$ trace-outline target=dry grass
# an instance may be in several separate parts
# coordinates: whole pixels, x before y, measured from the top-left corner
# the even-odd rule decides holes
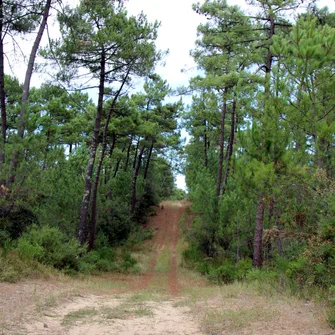
[[[126,319],[134,317],[144,317],[148,316],[152,317],[154,315],[152,309],[146,305],[144,304],[130,304],[125,302],[115,307],[106,307],[102,308],[101,313],[103,319]]]
[[[65,315],[62,324],[64,326],[70,326],[74,324],[75,322],[80,321],[90,322],[92,321],[92,317],[96,316],[99,312],[94,308],[84,308],[74,311],[73,311]]]
[[[157,262],[155,267],[155,271],[161,273],[167,273],[170,269],[171,252],[171,248],[166,247],[161,250],[157,259]]]
[[[268,294],[259,291],[257,286],[252,284],[243,284],[239,282],[219,287],[208,286],[202,287],[189,287],[184,289],[184,294],[187,298],[183,301],[178,303],[178,305],[188,305],[196,315],[198,315],[201,321],[202,330],[208,334],[227,334],[231,335],[238,334],[240,335],[245,334],[266,335],[270,334],[311,335],[331,334],[327,326],[323,307],[310,302],[308,303],[293,297],[284,296],[277,292],[273,291]]]

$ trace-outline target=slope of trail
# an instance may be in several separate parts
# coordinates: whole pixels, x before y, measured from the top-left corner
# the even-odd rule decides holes
[[[157,215],[150,218],[147,226],[155,231],[153,241],[155,248],[155,255],[149,265],[148,271],[134,287],[142,289],[148,287],[153,278],[160,274],[155,269],[160,255],[164,250],[168,249],[169,253],[171,256],[169,262],[170,268],[168,272],[168,291],[174,296],[178,295],[179,287],[177,275],[177,257],[178,231],[178,225],[186,209],[190,205],[186,202],[162,202],[160,208],[157,209]]]
[[[105,334],[134,335],[204,334],[243,335],[335,335],[333,331],[326,325],[324,310],[322,306],[273,293],[262,292],[261,288],[237,283],[220,287],[212,285],[199,275],[181,266],[180,257],[184,244],[178,224],[185,213],[184,223],[191,223],[193,216],[187,214],[188,202],[164,202],[157,210],[157,215],[150,218],[147,225],[154,230],[154,237],[139,256],[146,259],[145,271],[140,275],[110,274],[77,280],[66,277],[52,280],[31,280],[16,284],[8,284],[0,283],[0,334],[22,335],[26,334],[79,335],[101,335]]]

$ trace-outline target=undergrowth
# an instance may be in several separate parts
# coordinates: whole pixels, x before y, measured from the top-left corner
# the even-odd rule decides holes
[[[104,272],[126,272],[134,273],[142,271],[133,255],[133,249],[138,251],[145,240],[150,239],[153,234],[152,230],[144,229],[140,226],[136,227],[129,235],[128,239],[123,244],[111,248],[106,237],[100,234],[97,238],[95,249],[89,252],[86,251],[86,246],[81,246],[75,238],[69,238],[56,227],[33,225],[16,240],[6,240],[0,253],[0,281],[9,282],[16,282],[24,278],[39,277],[58,270],[66,274],[75,275],[79,273],[95,275]]]
[[[238,281],[242,282],[251,283],[263,294],[270,295],[277,293],[289,296],[295,296],[302,299],[313,300],[329,307],[327,317],[329,325],[335,329],[335,277],[334,273],[335,265],[335,248],[329,241],[325,241],[319,237],[314,237],[306,244],[301,245],[300,248],[295,244],[292,245],[292,250],[288,248],[286,257],[282,257],[274,253],[264,264],[262,269],[253,268],[251,254],[247,257],[241,259],[236,262],[235,257],[229,250],[224,250],[211,257],[206,256],[203,246],[201,242],[199,231],[198,221],[195,225],[196,232],[193,228],[186,230],[188,246],[183,252],[183,259],[182,264],[186,267],[195,269],[214,283],[221,285],[227,284]],[[183,217],[182,224],[184,228],[188,217]],[[193,238],[195,233],[198,238]],[[215,247],[219,250],[219,246]]]

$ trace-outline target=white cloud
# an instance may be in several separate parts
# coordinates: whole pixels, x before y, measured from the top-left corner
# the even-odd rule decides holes
[[[142,11],[147,15],[149,21],[160,21],[161,25],[157,41],[157,48],[164,50],[169,49],[169,54],[166,60],[166,66],[157,68],[160,75],[169,82],[172,87],[176,87],[188,83],[188,80],[192,74],[188,73],[181,73],[182,69],[195,67],[195,63],[189,54],[191,49],[194,48],[194,42],[196,38],[196,29],[202,19],[192,9],[193,0],[148,0],[144,1],[132,0],[127,1],[127,8],[130,15],[135,15]]]

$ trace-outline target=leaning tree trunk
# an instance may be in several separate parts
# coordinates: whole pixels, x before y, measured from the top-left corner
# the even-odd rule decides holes
[[[30,90],[30,86],[31,78],[33,73],[35,61],[37,53],[47,22],[51,6],[52,0],[47,0],[44,10],[42,20],[32,48],[30,54],[24,82],[22,96],[21,100],[20,115],[18,127],[18,135],[22,140],[24,136],[25,127],[26,109],[28,101]],[[17,150],[12,157],[11,167],[11,171],[8,183],[12,184],[15,180],[16,171],[19,163],[19,153]]]
[[[36,57],[37,53],[47,22],[51,6],[52,0],[47,0],[44,10],[42,20],[31,51],[28,64],[24,82],[21,102],[20,117],[19,121],[18,134],[21,139],[24,135],[25,125],[25,120],[26,108],[29,96],[30,88],[30,84],[35,62]]]
[[[94,246],[97,216],[97,198],[100,176],[103,162],[107,145],[107,134],[110,121],[112,115],[115,107],[116,102],[122,90],[130,72],[130,68],[129,68],[123,80],[121,85],[114,98],[110,107],[105,124],[103,134],[101,154],[99,159],[95,177],[95,180],[93,185],[92,196],[91,219],[91,224],[90,229],[88,250],[92,250]],[[111,152],[111,156],[115,146],[116,138],[115,134],[113,134],[113,142]]]
[[[256,219],[256,224],[254,236],[253,265],[258,268],[262,268],[262,241],[263,227],[264,209],[264,205],[263,194],[260,194],[258,200]]]
[[[146,163],[144,174],[144,180],[148,179],[147,178],[149,167],[150,162],[152,154],[154,143],[154,141],[152,141],[149,151]]]
[[[224,142],[225,124],[225,120],[227,108],[226,95],[226,91],[223,95],[223,104],[221,116],[221,121],[220,138],[219,147],[220,145],[219,157],[219,161],[217,177],[216,192],[216,197],[220,196],[220,194],[222,182],[223,162],[224,158]]]
[[[99,89],[99,93],[97,111],[94,129],[89,161],[87,167],[85,181],[84,195],[83,196],[80,214],[80,222],[78,232],[78,240],[82,246],[85,242],[86,233],[87,229],[87,217],[89,204],[91,195],[92,179],[94,165],[98,144],[100,127],[101,123],[103,108],[104,86],[105,80],[105,76],[106,58],[104,50],[101,55],[100,68]]]
[[[5,163],[5,146],[6,142],[7,122],[6,107],[5,94],[4,71],[4,61],[3,28],[3,22],[4,18],[3,13],[3,0],[0,0],[0,96],[1,118],[1,134],[0,157],[0,166]]]
[[[131,214],[132,216],[135,212],[136,204],[137,200],[136,197],[137,177],[138,179],[139,171],[141,166],[142,158],[145,148],[145,144],[143,144],[139,154],[137,162],[136,167],[134,170],[134,172],[132,184],[132,188],[131,207]]]

